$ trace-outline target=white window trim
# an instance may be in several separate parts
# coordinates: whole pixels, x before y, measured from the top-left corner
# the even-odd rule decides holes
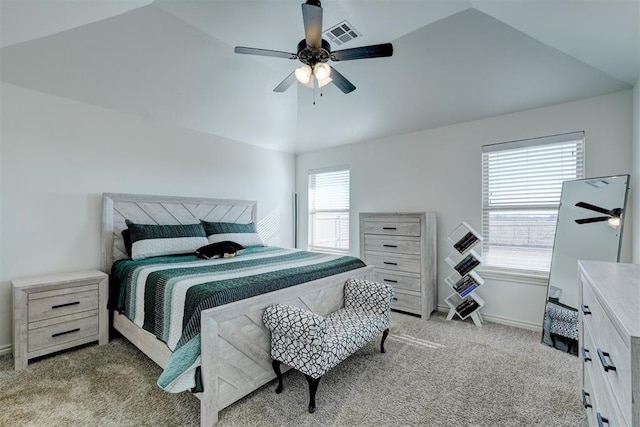
[[[323,209],[314,210],[308,209],[307,217],[308,229],[308,250],[313,251],[332,254],[338,254],[342,255],[350,253],[350,248],[351,226],[350,228],[351,217],[350,213],[351,209],[351,178],[350,173],[351,173],[349,165],[340,165],[338,166],[314,169],[309,170],[307,176],[307,183],[310,175],[318,174],[342,171],[349,171],[349,209],[333,209],[329,210]],[[313,245],[313,224],[311,220],[312,213],[322,213],[323,212],[349,213],[349,239],[347,239],[347,243],[348,247],[344,249]],[[309,191],[308,183],[307,185],[307,191]],[[310,203],[310,198],[308,195],[308,200]]]

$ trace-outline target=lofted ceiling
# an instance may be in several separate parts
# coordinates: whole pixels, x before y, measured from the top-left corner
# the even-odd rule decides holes
[[[631,88],[640,78],[640,0],[377,0],[322,0],[325,29],[347,19],[362,36],[334,50],[392,41],[395,50],[392,57],[333,63],[334,67],[358,87],[347,96],[331,85],[315,92],[299,84],[280,94],[272,91],[300,62],[290,60],[233,54],[233,47],[238,45],[293,52],[304,35],[300,0],[126,0],[0,0],[0,80],[12,84],[109,108],[141,117],[286,152],[301,152],[406,133],[585,98]]]

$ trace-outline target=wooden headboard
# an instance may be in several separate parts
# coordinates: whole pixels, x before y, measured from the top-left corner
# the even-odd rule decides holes
[[[167,196],[103,193],[102,247],[102,270],[109,274],[114,261],[121,259],[128,258],[121,233],[126,228],[125,219],[142,224],[193,224],[203,220],[217,222],[247,223],[252,222],[257,223],[257,201]]]

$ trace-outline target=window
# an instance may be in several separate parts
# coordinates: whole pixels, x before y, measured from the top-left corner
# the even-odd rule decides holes
[[[347,253],[349,249],[349,223],[350,191],[350,172],[348,168],[342,167],[333,169],[325,169],[318,171],[311,171],[309,175],[309,249],[324,252]]]
[[[559,205],[563,181],[583,178],[584,150],[584,132],[568,134],[483,146],[482,153],[483,255],[485,268],[516,270],[522,273],[549,274]]]

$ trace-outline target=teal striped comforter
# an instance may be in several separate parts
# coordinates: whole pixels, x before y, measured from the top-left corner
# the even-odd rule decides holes
[[[363,267],[364,263],[358,258],[317,253],[273,247],[251,247],[238,257],[205,260],[193,255],[165,256],[134,261],[122,259],[113,265],[111,277],[112,289],[112,307],[123,313],[137,325],[166,343],[173,353],[158,381],[159,387],[169,392],[179,392],[192,389],[196,386],[196,372],[200,364],[200,321],[201,311],[217,306]]]

